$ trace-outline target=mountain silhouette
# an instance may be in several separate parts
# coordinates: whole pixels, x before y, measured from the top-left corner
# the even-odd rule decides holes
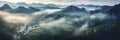
[[[115,5],[109,10],[110,14],[115,16],[120,17],[120,4],[116,4],[118,5]]]
[[[85,8],[79,8],[75,6],[71,6],[73,5],[67,7],[63,10],[61,11],[65,12],[87,12]]]
[[[12,9],[8,4],[4,4],[1,8],[0,6],[0,10],[11,10]]]
[[[26,8],[22,6],[19,6],[19,7],[10,11],[10,12],[15,13],[32,13],[37,11],[41,11],[40,10],[32,7]]]
[[[19,7],[10,11],[10,12],[15,13],[28,13],[29,11],[27,8],[20,6]]]
[[[28,9],[24,7],[20,6],[14,10],[23,11],[27,11]]]
[[[27,8],[20,6],[18,8],[14,9],[13,13],[14,12],[21,13],[32,13],[40,10],[32,7]]]
[[[17,7],[19,8],[13,9],[7,4],[4,4],[1,8],[0,6],[0,11],[5,11],[13,13],[32,13],[37,11],[41,11],[40,10],[33,7],[26,8],[22,6]]]
[[[100,6],[101,9],[98,9],[90,11],[92,13],[90,14],[102,13],[107,13],[112,7],[113,6],[103,5],[105,6]]]
[[[84,14],[87,13],[88,13],[85,8],[79,8],[75,6],[69,6],[60,11],[50,14],[45,16],[45,18],[48,18],[53,17],[54,19],[58,19],[64,17],[68,18],[79,17]]]

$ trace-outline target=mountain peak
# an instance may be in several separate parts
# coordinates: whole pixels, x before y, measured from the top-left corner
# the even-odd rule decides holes
[[[22,10],[26,10],[28,9],[22,6],[20,6],[16,9]]]
[[[62,11],[70,12],[68,11],[77,12],[83,12],[87,10],[84,8],[79,8],[75,6],[72,5],[67,7]]]
[[[66,8],[78,8],[78,7],[71,5]]]
[[[66,10],[70,10],[68,9],[73,10],[79,10],[79,8],[75,6],[71,5],[71,6],[66,7]]]
[[[0,9],[3,10],[8,9],[12,9],[8,4],[4,4]]]

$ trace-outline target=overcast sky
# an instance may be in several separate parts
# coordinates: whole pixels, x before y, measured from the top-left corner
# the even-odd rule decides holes
[[[0,0],[1,1],[2,1],[14,2],[15,3],[20,2],[33,3],[37,3],[50,4],[56,4],[64,5],[68,4],[66,5],[75,4],[88,4],[101,5],[112,5],[120,3],[120,0]]]

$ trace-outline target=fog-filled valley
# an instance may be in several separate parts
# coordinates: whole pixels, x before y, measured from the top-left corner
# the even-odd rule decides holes
[[[110,6],[104,5],[105,6],[93,5],[63,5],[65,6],[61,5],[46,4],[31,4],[19,3],[17,4],[2,4],[2,6],[0,8],[0,40],[120,40],[119,38],[120,36],[120,26],[119,28],[120,20],[120,4],[115,4],[114,6]],[[28,5],[30,6],[27,6]]]

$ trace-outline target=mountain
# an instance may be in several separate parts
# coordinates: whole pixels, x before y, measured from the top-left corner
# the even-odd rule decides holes
[[[48,4],[36,3],[31,3],[33,4],[28,4],[31,6],[37,8],[48,9],[59,9],[60,6],[58,5],[52,4]]]
[[[11,10],[12,9],[8,4],[4,4],[1,8],[0,6],[0,10],[3,10],[1,11],[6,10]]]
[[[26,8],[22,6],[19,6],[19,7],[8,12],[15,13],[34,13],[32,12],[40,11],[40,10],[32,7]]]
[[[71,6],[73,5],[67,7],[63,10],[61,11],[65,12],[87,12],[85,8],[79,8],[75,6]]]
[[[112,7],[113,6],[103,5],[105,6],[101,6],[100,9],[98,9],[90,11],[92,14],[97,13],[107,13]]]
[[[13,13],[32,13],[37,11],[41,11],[40,10],[30,6],[30,7],[27,8],[22,6],[17,7],[19,8],[13,9],[7,4],[4,4],[1,8],[0,6],[0,11],[5,11]]]
[[[90,4],[88,5],[82,4],[78,5],[75,6],[82,7],[97,7],[95,8],[100,7],[102,7],[98,5],[94,5]]]
[[[11,12],[20,13],[28,13],[29,11],[27,8],[20,6],[17,8],[12,10]]]
[[[18,6],[22,6],[27,8],[31,6],[30,5],[24,2],[20,2],[16,3]]]
[[[26,4],[28,3],[22,2],[15,3],[4,1],[0,1],[0,6],[4,4],[8,4],[12,7],[10,8],[16,8],[20,6],[22,6],[26,8],[27,8],[31,6],[35,8],[42,9],[57,9],[61,6],[59,5],[52,4],[48,4],[36,3]]]
[[[0,7],[4,5],[5,4],[11,5],[9,6],[12,8],[16,8],[17,7],[15,3],[4,1],[0,1]]]
[[[47,15],[44,17],[47,18],[54,17],[54,19],[58,19],[62,17],[71,18],[69,19],[76,17],[80,17],[86,14],[87,15],[86,13],[88,13],[85,8],[79,8],[75,6],[69,6],[60,11]]]
[[[110,14],[115,16],[119,18],[120,16],[120,4],[116,4],[118,5],[114,5],[109,11]]]

